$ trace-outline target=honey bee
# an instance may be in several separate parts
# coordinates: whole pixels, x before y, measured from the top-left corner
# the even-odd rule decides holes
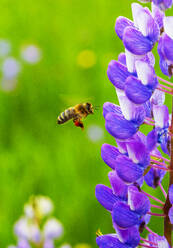
[[[92,104],[90,103],[81,103],[83,104],[78,104],[73,107],[71,107],[67,109],[58,116],[57,120],[57,124],[62,124],[72,119],[73,119],[74,125],[81,128],[82,129],[84,129],[84,125],[83,124],[82,119],[87,117],[89,114],[93,114],[94,113],[94,109]]]

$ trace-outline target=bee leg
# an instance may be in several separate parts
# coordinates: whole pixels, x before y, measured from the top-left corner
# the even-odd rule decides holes
[[[78,119],[74,119],[73,121],[75,126],[80,127],[82,129],[84,129],[84,126],[82,121]]]

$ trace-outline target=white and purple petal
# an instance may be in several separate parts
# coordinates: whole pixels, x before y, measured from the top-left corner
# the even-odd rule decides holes
[[[160,29],[164,28],[163,27],[163,19],[165,15],[165,14],[164,12],[159,9],[161,8],[157,8],[159,7],[152,2],[152,15],[154,19],[157,23]]]
[[[159,105],[160,106],[164,104],[165,100],[165,93],[157,89],[155,89],[152,95],[150,100],[152,105],[154,104],[155,105]]]
[[[158,105],[153,105],[153,113],[155,124],[156,127],[163,128],[168,128],[169,126],[169,111],[167,106],[165,105],[160,106]]]
[[[130,159],[126,156],[125,155],[121,155],[117,157],[116,162],[115,168],[118,175],[124,182],[129,183],[133,183],[142,177],[144,170],[144,169],[137,164],[135,163]]]
[[[172,7],[173,1],[173,0],[153,0],[153,3],[159,7],[162,11],[166,11],[165,10]]]
[[[116,142],[120,153],[125,154],[127,154],[127,150],[126,143],[123,141],[116,139]]]
[[[162,49],[164,50],[162,50],[164,55],[166,58],[168,60],[172,62],[173,62],[173,39],[170,38],[167,34],[163,34],[162,38],[163,40],[163,45]]]
[[[105,127],[106,125],[106,130],[114,137],[118,139],[127,139],[133,136],[138,130],[138,125],[132,122],[121,118],[114,113],[108,113],[106,116],[105,121],[106,119]]]
[[[172,39],[173,39],[173,16],[167,16],[169,17],[164,17],[163,22],[164,26],[164,30],[167,35]]]
[[[136,212],[141,216],[147,214],[147,213],[150,209],[151,205],[149,200],[148,197],[141,192],[139,192],[137,188],[134,186],[129,186],[128,189],[128,204],[130,207],[130,209]]]
[[[97,199],[101,205],[105,208],[110,211],[112,211],[114,203],[115,204],[118,200],[119,202],[119,198],[113,194],[113,190],[108,187],[104,185],[100,184],[98,184],[97,186],[96,184],[95,194]]]
[[[156,147],[157,143],[157,131],[154,129],[148,133],[147,138],[147,145],[148,151],[151,151]]]
[[[145,109],[143,105],[137,105],[135,104],[126,97],[128,96],[120,96],[119,99],[120,106],[123,114],[126,120],[130,120],[137,124],[137,125],[141,125],[143,122],[146,114]]]
[[[113,234],[109,234],[107,235],[103,235],[99,236],[96,238],[96,242],[99,247],[100,248],[132,248],[132,246],[125,244],[121,243],[118,238],[117,235]]]
[[[155,89],[158,83],[158,82],[153,66],[152,66],[146,62],[138,60],[135,64],[138,77],[139,81],[140,79],[143,85],[148,85],[152,90]]]
[[[112,112],[123,118],[123,116],[120,106],[114,104],[109,102],[105,102],[103,106],[103,114],[104,118],[106,117],[107,113]]]
[[[161,182],[166,172],[163,170],[158,169],[154,168],[151,168],[148,173],[144,176],[144,179],[146,183],[149,187],[156,188],[158,186],[159,182]]]
[[[139,28],[139,29],[144,36],[147,37],[154,43],[158,40],[160,32],[159,27],[152,16],[150,12],[147,8],[143,8],[140,4],[136,3],[132,3],[132,10],[134,22],[136,27]]]
[[[119,61],[112,60],[109,64],[108,66],[107,73],[109,79],[112,84],[119,89],[123,90],[124,88],[126,78],[131,75],[128,71],[126,66],[121,63],[117,62]]]
[[[126,65],[126,54],[124,53],[120,53],[118,57],[118,62],[123,63],[121,64]]]
[[[161,140],[160,146],[163,152],[170,156],[170,137],[167,133],[167,130],[165,130],[165,132],[160,138],[160,142]]]
[[[164,53],[164,37],[161,36],[158,43],[158,48],[157,48],[159,56],[160,56],[160,60],[159,62],[160,68],[163,73],[164,74],[168,76],[169,76],[170,72],[169,74],[169,60],[168,62]]]
[[[139,163],[145,168],[150,162],[150,158],[149,154],[148,149],[142,142],[138,141],[134,141],[136,140],[128,142],[126,144],[129,157],[130,158],[132,159],[134,163]]]
[[[127,200],[127,193],[128,187],[120,178],[117,174],[115,170],[108,173],[109,180],[111,184],[112,189],[114,194],[122,199]]]
[[[140,215],[139,215],[135,212],[131,210],[129,206],[125,203],[121,202],[118,202],[114,204],[112,214],[113,222],[121,228],[129,228],[136,225],[140,223]]]
[[[152,89],[142,84],[142,82],[140,80],[133,76],[131,76],[127,78],[125,86],[125,91],[126,95],[129,99],[131,101],[136,104],[142,104],[148,101],[150,98],[152,94]]]
[[[122,40],[123,36],[124,30],[127,26],[131,26],[134,27],[134,23],[132,21],[125,17],[121,16],[119,16],[116,20],[115,27],[115,31],[119,38]]]
[[[101,148],[101,156],[103,160],[107,165],[113,169],[115,168],[116,158],[118,155],[122,155],[121,154],[118,149],[117,147],[107,144],[103,144]]]
[[[127,229],[123,229],[119,228],[114,222],[114,227],[118,236],[119,240],[123,243],[131,244],[133,248],[134,247],[138,246],[138,245],[140,241],[140,236],[139,231],[137,226],[134,226]]]
[[[124,31],[123,40],[124,45],[126,49],[127,49],[132,53],[136,55],[144,55],[151,51],[153,47],[154,44],[153,43],[151,40],[144,36],[142,34],[138,29],[131,27],[126,27]]]
[[[167,240],[164,236],[158,236],[157,239],[158,248],[170,248],[170,247]]]

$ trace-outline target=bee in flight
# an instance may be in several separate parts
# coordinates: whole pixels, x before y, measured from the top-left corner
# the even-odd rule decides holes
[[[67,109],[58,116],[57,120],[57,124],[62,124],[72,119],[73,119],[74,125],[83,129],[84,127],[82,120],[82,119],[87,117],[89,114],[93,114],[94,113],[94,109],[92,104],[90,103],[80,103],[82,104],[78,104],[73,107],[71,107]]]

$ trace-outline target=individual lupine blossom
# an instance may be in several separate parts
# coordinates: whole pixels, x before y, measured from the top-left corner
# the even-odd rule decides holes
[[[152,11],[136,3],[132,3],[132,9],[133,21],[123,17],[118,17],[115,26],[115,30],[118,36],[122,41],[125,48],[125,53],[120,53],[117,60],[113,60],[109,63],[107,72],[109,80],[115,87],[119,103],[119,106],[113,103],[107,102],[103,105],[103,115],[105,119],[105,126],[107,131],[115,138],[117,145],[103,144],[101,150],[101,155],[103,160],[112,170],[108,175],[111,187],[100,184],[96,185],[96,198],[105,209],[111,214],[113,226],[116,233],[104,235],[100,232],[96,239],[97,245],[101,248],[134,248],[138,246],[160,248],[170,248],[171,242],[170,235],[166,232],[164,237],[152,231],[148,226],[151,216],[164,217],[166,225],[173,223],[173,193],[173,184],[169,188],[169,194],[166,193],[162,185],[162,181],[167,172],[171,172],[173,168],[169,159],[162,155],[172,156],[171,151],[172,128],[171,126],[168,107],[164,104],[165,100],[165,92],[173,96],[172,89],[173,83],[167,81],[157,76],[154,68],[155,60],[152,50],[158,43],[158,53],[160,57],[160,67],[162,72],[169,77],[172,76],[173,38],[173,17],[166,17],[164,11],[172,6],[172,0],[168,1],[140,1],[143,2],[152,2]],[[145,183],[154,189],[159,187],[165,198],[165,202],[145,192],[142,187]],[[149,233],[147,240],[139,236],[145,228]],[[143,134],[140,127],[143,125],[148,125],[147,134]],[[161,213],[155,213],[153,209],[160,209]],[[153,205],[154,200],[158,205]],[[149,198],[153,201],[150,203]],[[173,230],[169,227],[170,232]]]
[[[54,240],[60,238],[63,233],[63,227],[59,220],[51,216],[54,207],[52,202],[49,197],[39,196],[32,196],[29,201],[24,207],[24,215],[15,223],[14,228],[14,232],[18,239],[16,248],[29,248],[33,247],[48,248],[54,248]]]

